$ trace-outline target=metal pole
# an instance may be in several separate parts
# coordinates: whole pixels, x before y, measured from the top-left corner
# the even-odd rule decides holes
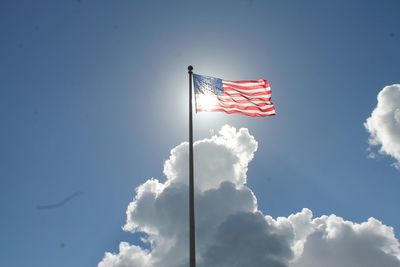
[[[188,65],[189,81],[189,232],[190,251],[189,258],[190,267],[196,267],[195,243],[195,223],[194,202],[194,175],[193,152],[193,134],[192,101],[192,85],[193,71],[192,73],[193,67]]]

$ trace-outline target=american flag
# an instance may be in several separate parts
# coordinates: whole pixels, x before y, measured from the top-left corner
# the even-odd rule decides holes
[[[195,74],[193,74],[196,106],[196,112],[210,111],[213,112],[238,113],[250,116],[271,116],[276,114],[275,107],[271,101],[271,95],[272,91],[267,80],[260,79],[256,80],[227,81],[217,78]]]

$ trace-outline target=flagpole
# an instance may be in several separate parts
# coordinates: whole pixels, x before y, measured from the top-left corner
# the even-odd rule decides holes
[[[192,85],[193,71],[192,73],[193,67],[188,65],[189,83],[189,234],[190,250],[189,259],[190,267],[196,267],[195,242],[195,223],[194,202],[194,175],[193,152],[193,129],[192,106]]]

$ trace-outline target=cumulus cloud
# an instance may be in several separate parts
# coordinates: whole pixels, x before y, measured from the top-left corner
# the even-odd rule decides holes
[[[307,209],[303,209],[303,211],[294,215],[289,216],[289,220],[293,223],[294,228],[297,235],[298,252],[298,258],[292,262],[291,266],[296,267],[335,267],[339,266],[344,267],[367,267],[380,266],[391,267],[400,266],[400,245],[395,236],[392,228],[384,225],[378,220],[371,218],[360,224],[347,221],[335,215],[317,217],[313,219],[311,211]]]
[[[260,267],[309,267],[332,266],[353,267],[400,266],[400,245],[394,234],[393,229],[372,218],[360,224],[347,221],[334,215],[313,218],[311,210],[305,209],[288,217],[273,218],[264,214],[258,209],[256,197],[246,183],[248,165],[257,149],[257,142],[247,129],[237,129],[225,125],[218,133],[210,138],[198,141],[194,145],[195,157],[196,242],[198,267],[241,267],[245,266]],[[106,252],[98,267],[188,267],[188,170],[188,143],[183,143],[172,149],[169,158],[164,165],[165,182],[151,178],[138,187],[133,201],[128,205],[126,224],[122,227],[125,231],[143,233],[148,249],[125,242],[120,242],[119,251],[115,253]]]
[[[396,161],[393,165],[400,170],[400,84],[394,84],[385,87],[380,91],[377,97],[378,102],[370,117],[366,121],[364,125],[370,135],[369,142],[370,146],[379,146],[379,154],[388,155],[394,158]],[[373,158],[376,156],[372,152]]]

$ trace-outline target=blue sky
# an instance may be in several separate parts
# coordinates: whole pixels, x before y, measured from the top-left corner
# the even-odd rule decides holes
[[[105,251],[117,251],[119,241],[138,242],[138,236],[123,232],[127,206],[134,196],[134,188],[152,176],[163,180],[163,165],[171,149],[188,138],[187,121],[187,65],[193,65],[196,73],[232,80],[265,78],[270,81],[278,115],[270,118],[251,118],[239,115],[197,114],[194,119],[195,139],[207,138],[211,129],[218,130],[224,124],[247,128],[258,141],[259,148],[249,166],[248,183],[257,197],[259,209],[273,217],[290,215],[307,206],[315,215],[336,214],[354,222],[362,222],[373,216],[393,228],[398,238],[400,229],[400,218],[398,212],[400,172],[390,165],[394,159],[381,156],[374,160],[368,158],[368,134],[363,125],[376,105],[377,94],[384,86],[399,83],[400,40],[399,1],[217,1],[91,1],[37,1],[19,0],[0,2],[0,183],[0,248],[3,266],[95,266],[101,259]],[[57,203],[76,191],[85,192],[59,208],[50,210],[38,210],[35,206]]]

